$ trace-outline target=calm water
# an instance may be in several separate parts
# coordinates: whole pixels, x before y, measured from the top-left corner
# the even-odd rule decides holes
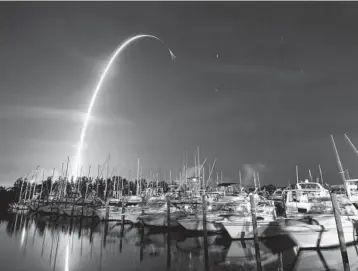
[[[210,270],[257,270],[257,265],[253,242],[232,241],[225,235],[208,236],[207,258],[205,257],[204,238],[200,236],[190,236],[183,231],[170,233],[170,237],[165,233],[151,232],[147,229],[132,228],[126,225],[124,230],[123,237],[121,237],[121,225],[114,222],[91,225],[91,220],[73,221],[69,219],[53,220],[46,216],[24,215],[17,214],[0,218],[0,253],[1,271],[50,270],[73,271],[80,270],[92,271],[103,270],[141,270],[145,271],[152,270],[205,270],[206,259]],[[287,239],[281,238],[260,243],[262,270],[343,270],[339,249],[320,251],[297,251]],[[348,248],[350,262],[353,270],[358,270],[358,251],[354,245]]]

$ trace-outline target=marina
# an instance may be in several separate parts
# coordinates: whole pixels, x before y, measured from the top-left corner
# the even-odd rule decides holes
[[[305,253],[313,257],[316,252],[325,271],[339,268],[330,266],[330,259],[325,259],[325,254],[333,253],[344,270],[349,270],[353,266],[358,255],[358,212],[354,194],[353,180],[348,180],[342,175],[346,189],[337,194],[335,189],[317,178],[316,182],[307,180],[301,181],[296,167],[297,183],[283,188],[268,191],[261,185],[257,172],[251,174],[253,187],[242,186],[242,174],[237,182],[225,183],[218,179],[210,179],[216,161],[208,168],[209,176],[205,179],[205,161],[201,164],[199,147],[195,153],[195,166],[190,168],[186,163],[177,181],[147,181],[140,174],[140,160],[137,161],[137,178],[133,183],[118,176],[92,180],[89,176],[79,177],[76,182],[65,174],[54,181],[50,177],[39,184],[19,179],[11,193],[19,198],[9,205],[3,224],[7,224],[3,231],[16,232],[15,236],[21,234],[21,246],[23,246],[25,236],[33,234],[33,240],[43,239],[43,246],[46,246],[44,232],[52,232],[52,240],[57,233],[58,239],[68,240],[66,245],[65,264],[70,256],[69,245],[78,249],[78,241],[74,241],[76,234],[81,242],[85,239],[86,249],[99,250],[101,257],[107,253],[122,253],[124,242],[135,251],[139,248],[140,263],[147,251],[151,257],[166,258],[167,269],[174,270],[178,259],[190,255],[185,261],[180,260],[180,264],[186,264],[189,271],[198,264],[206,270],[229,270],[239,268],[246,270],[301,270],[307,263],[299,259]],[[331,137],[332,145],[335,151],[338,167],[342,166],[333,137]],[[41,224],[43,236],[36,238],[36,231]],[[197,254],[200,260],[194,264],[192,256]],[[321,270],[316,260],[311,268]],[[56,271],[56,262],[50,262]],[[93,242],[96,237],[100,242]],[[81,256],[84,249],[81,245]],[[14,241],[11,237],[8,242]]]
[[[243,3],[229,2],[176,2],[170,3],[90,2],[0,3],[0,271],[108,271],[112,270],[147,271],[223,271],[358,270],[358,161],[356,113],[358,42],[356,31],[358,5],[342,2]]]

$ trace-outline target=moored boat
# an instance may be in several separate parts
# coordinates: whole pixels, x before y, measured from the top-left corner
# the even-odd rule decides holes
[[[309,212],[299,219],[297,215],[295,219],[286,220],[282,228],[283,230],[293,238],[299,247],[304,248],[311,248],[318,247],[320,248],[335,247],[339,246],[339,242],[335,218],[334,216],[331,202],[326,201],[317,203],[311,207]],[[338,211],[341,217],[342,227],[346,244],[350,244],[357,241],[358,211],[350,201],[343,197],[337,198],[339,209]]]

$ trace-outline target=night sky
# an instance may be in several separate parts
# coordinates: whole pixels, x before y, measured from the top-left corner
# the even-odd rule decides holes
[[[345,168],[349,169],[351,177],[358,176],[358,158],[344,139],[344,132],[358,145],[357,92],[358,74],[358,4],[353,2],[295,2],[249,2],[57,2],[0,2],[0,184],[10,184],[18,177],[26,175],[38,165],[47,169],[55,167],[60,170],[68,155],[74,157],[85,113],[96,84],[110,56],[120,43],[130,36],[141,33],[156,35],[164,41],[164,45],[155,40],[143,39],[128,47],[115,63],[98,97],[88,131],[83,156],[85,173],[91,163],[94,176],[98,164],[102,164],[111,153],[110,168],[115,167],[119,175],[134,175],[137,156],[141,159],[144,175],[150,170],[167,172],[181,168],[184,154],[187,149],[189,162],[193,165],[195,148],[199,145],[201,161],[207,157],[210,163],[217,159],[215,170],[222,170],[225,177],[237,179],[239,170],[245,164],[260,165],[261,183],[287,184],[288,180],[295,181],[295,165],[299,167],[301,178],[308,178],[308,168],[318,178],[318,163],[322,168],[325,181],[332,183],[340,182],[330,137],[333,133]],[[178,58],[172,61],[165,46],[169,46]]]

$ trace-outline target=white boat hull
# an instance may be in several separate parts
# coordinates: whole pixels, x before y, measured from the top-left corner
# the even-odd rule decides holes
[[[334,217],[333,215],[331,216],[327,216],[323,218],[317,219],[320,225],[313,225],[298,221],[293,222],[291,225],[284,227],[285,232],[287,232],[293,239],[299,247],[304,248],[322,248],[337,247],[340,245]],[[345,242],[347,244],[353,243],[357,241],[357,234],[356,229],[353,222],[347,217],[342,216],[341,219]]]
[[[63,210],[65,215],[72,217],[76,217],[80,216],[87,217],[92,217],[93,215],[93,208],[88,207],[76,206],[72,207],[74,208],[67,208]]]
[[[103,221],[108,220],[113,221],[121,221],[122,219],[123,214],[124,216],[125,221],[129,221],[132,223],[136,223],[138,222],[138,218],[141,214],[141,212],[139,211],[135,211],[122,213],[121,208],[118,208],[118,211],[109,210],[109,216],[107,220],[106,216],[106,208],[100,208],[95,210],[96,214],[99,218],[99,219]]]
[[[187,230],[192,231],[203,231],[203,221],[200,219],[192,219],[188,218],[190,219],[184,219],[178,220],[178,223],[182,226]],[[219,232],[223,230],[223,228],[221,224],[215,222],[209,221],[207,221],[206,226],[207,231],[210,232]]]
[[[168,226],[167,219],[167,214],[163,212],[164,213],[158,213],[146,214],[139,217],[139,218],[145,226],[154,227],[166,227]],[[170,225],[171,227],[175,227],[179,226],[178,219],[182,218],[186,215],[182,212],[172,212],[174,213],[170,213]]]
[[[219,221],[223,226],[232,239],[237,240],[254,239],[252,219],[251,216],[247,216],[225,221]],[[261,238],[269,238],[277,236],[282,234],[281,227],[272,219],[270,220],[261,220],[257,221],[257,226],[258,236]]]

